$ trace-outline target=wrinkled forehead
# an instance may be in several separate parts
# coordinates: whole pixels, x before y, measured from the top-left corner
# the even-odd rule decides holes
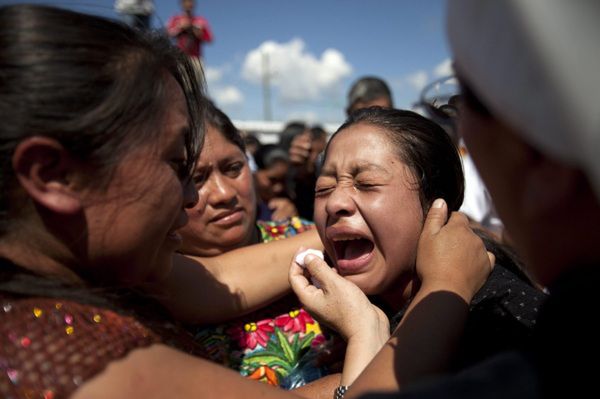
[[[380,127],[366,123],[358,123],[347,127],[335,133],[327,144],[324,154],[324,162],[331,158],[336,158],[350,150],[354,154],[359,154],[386,155],[393,155],[393,144],[387,131]]]
[[[329,142],[325,154],[323,166],[322,170],[330,172],[334,169],[340,169],[351,170],[355,169],[366,170],[374,170],[376,169],[387,170],[394,167],[403,165],[396,152],[394,146],[385,130],[369,124],[356,124],[338,132]]]

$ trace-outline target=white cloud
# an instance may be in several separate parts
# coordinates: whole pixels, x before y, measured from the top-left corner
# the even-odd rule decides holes
[[[425,87],[428,82],[429,78],[427,72],[423,70],[420,70],[412,73],[405,77],[406,82],[416,90],[419,91]]]
[[[449,57],[435,67],[433,71],[433,75],[440,78],[443,77],[448,76],[453,74],[454,72],[452,65],[452,61]]]
[[[241,91],[237,87],[233,86],[226,86],[222,87],[217,87],[211,91],[212,96],[218,105],[222,107],[225,107],[233,105],[237,105],[243,103],[244,97]]]
[[[208,66],[204,68],[204,72],[205,78],[207,82],[209,85],[220,81],[223,75],[223,71],[220,68]]]
[[[282,99],[295,101],[310,100],[315,100],[339,86],[342,80],[350,75],[352,71],[352,67],[341,52],[335,49],[326,49],[318,58],[306,50],[304,40],[297,38],[285,43],[280,43],[272,41],[263,42],[259,47],[247,53],[242,68],[242,77],[252,83],[258,84],[262,83],[264,56],[268,57],[269,68],[272,85],[280,89],[280,95]]]
[[[209,94],[219,107],[225,107],[242,104],[244,101],[244,94],[235,86],[226,84],[223,82],[224,78],[230,71],[230,66],[225,65],[220,67],[208,66],[204,66],[204,72],[207,83]]]

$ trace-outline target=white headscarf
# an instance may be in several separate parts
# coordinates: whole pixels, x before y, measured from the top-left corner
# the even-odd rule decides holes
[[[587,174],[600,198],[600,0],[450,0],[448,6],[448,32],[452,51],[462,74],[483,102],[494,114],[523,134],[525,139],[541,151],[581,168]]]

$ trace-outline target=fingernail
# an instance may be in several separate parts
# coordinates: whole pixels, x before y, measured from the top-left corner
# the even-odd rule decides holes
[[[434,201],[432,205],[433,208],[442,208],[445,202],[443,199],[439,198]]]

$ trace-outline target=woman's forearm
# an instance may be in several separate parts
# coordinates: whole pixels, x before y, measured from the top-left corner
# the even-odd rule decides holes
[[[422,287],[408,309],[402,321],[388,341],[362,374],[354,382],[347,396],[354,397],[369,391],[398,391],[401,387],[427,376],[442,372],[446,369],[452,356],[455,352],[464,328],[469,309],[468,304],[461,296],[448,291],[429,289]]]
[[[266,305],[289,291],[288,270],[291,259],[299,247],[322,249],[322,244],[315,229],[287,239],[244,247],[215,257],[205,258],[175,255],[173,270],[167,282],[160,288],[162,301],[178,319],[193,323],[210,323],[221,322],[244,314]]]

